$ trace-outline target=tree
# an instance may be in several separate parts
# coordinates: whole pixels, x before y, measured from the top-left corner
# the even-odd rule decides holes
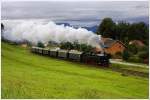
[[[144,51],[149,52],[149,46],[146,46],[138,48],[139,51]]]
[[[4,39],[3,34],[4,36],[3,30],[4,32],[4,26],[2,22],[1,25],[1,37],[3,41]]]
[[[115,27],[116,29],[116,25],[111,18],[104,18],[98,28],[97,33],[98,34],[100,34],[104,37],[109,37],[115,39],[116,39],[116,33],[115,35],[116,31]]]
[[[137,54],[138,53],[138,49],[136,45],[132,44],[130,45],[128,45],[128,50],[134,54]]]
[[[74,49],[79,50],[80,50],[80,45],[76,40],[73,44]]]
[[[85,44],[79,44],[78,42],[74,42],[73,44],[70,42],[64,42],[60,44],[60,48],[62,49],[66,49],[69,50],[74,49],[85,52],[91,52],[93,50],[92,46]]]
[[[44,48],[45,47],[43,43],[42,42],[38,42],[37,45],[37,47]]]
[[[60,48],[63,49],[65,49],[70,50],[74,48],[72,43],[70,42],[64,42],[60,44]]]
[[[1,31],[5,30],[4,29],[4,26],[2,22],[1,24]]]
[[[128,50],[124,50],[123,55],[122,53],[122,57],[124,60],[128,60],[130,56],[129,51]]]
[[[139,40],[143,42],[144,44],[148,45],[149,43],[149,30],[148,25],[143,22],[136,23],[132,23],[132,24],[122,21],[118,22],[117,24],[114,22],[113,21],[111,18],[104,18],[100,24],[97,30],[97,34],[99,34],[103,36],[103,37],[107,37],[120,40],[121,41],[127,45],[129,41],[134,40]]]
[[[92,46],[84,44],[80,44],[80,51],[87,52],[92,52],[93,49]]]
[[[138,23],[134,23],[130,26],[129,31],[129,37],[128,35],[130,41],[131,40],[135,40],[133,39],[140,40],[146,44],[147,43],[149,42],[147,42],[149,37],[148,27],[144,22],[140,22]]]
[[[138,57],[139,55],[139,57],[144,59],[149,58],[149,47],[147,46],[143,46],[145,47],[139,48]]]
[[[129,23],[122,21],[118,22],[118,24],[116,25],[116,29],[117,39],[123,41],[121,42],[125,42],[125,40],[126,42],[125,37],[128,37],[128,33],[130,25]]]
[[[138,53],[139,58],[145,59],[148,58],[149,54],[149,52],[143,51]]]

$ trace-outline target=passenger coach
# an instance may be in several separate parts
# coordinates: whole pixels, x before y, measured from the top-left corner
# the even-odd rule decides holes
[[[107,66],[108,68],[109,64],[109,59],[108,55],[104,53],[105,54],[103,54],[87,53],[78,51],[76,50],[66,50],[58,49],[60,50],[56,49],[49,49],[36,47],[32,47],[31,52],[43,55],[48,55],[46,56],[61,58],[71,60],[85,63],[90,64],[95,64],[103,66]]]

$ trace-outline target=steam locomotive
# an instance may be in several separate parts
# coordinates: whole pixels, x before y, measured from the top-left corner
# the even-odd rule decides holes
[[[75,50],[66,50],[58,49],[60,50],[56,49],[48,49],[36,47],[32,47],[31,50],[32,53],[34,53],[47,56],[58,58],[70,60],[84,63],[98,65],[106,67],[110,66],[109,65],[109,56],[106,54],[100,54],[88,53],[82,52]]]

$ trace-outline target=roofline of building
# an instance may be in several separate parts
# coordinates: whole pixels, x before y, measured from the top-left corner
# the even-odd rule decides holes
[[[109,47],[111,47],[117,42],[121,43],[126,49],[127,47],[125,44],[118,40],[114,40],[116,41]],[[106,48],[110,48],[108,47],[103,47]]]

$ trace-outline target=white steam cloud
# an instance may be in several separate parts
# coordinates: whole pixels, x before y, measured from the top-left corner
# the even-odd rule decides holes
[[[100,38],[102,38],[98,35],[94,34],[94,33],[83,28],[80,28],[76,29],[72,27],[61,25],[57,25],[53,22],[51,21],[47,23],[40,21],[35,21],[17,20],[5,20],[1,22],[4,24],[5,30],[3,34],[3,37],[11,41],[21,42],[22,41],[26,40],[30,42],[35,44],[40,41],[41,42],[46,43],[50,41],[54,41],[58,43],[65,42],[72,42],[78,41],[78,43],[82,43],[90,45],[94,47],[100,46]]]

